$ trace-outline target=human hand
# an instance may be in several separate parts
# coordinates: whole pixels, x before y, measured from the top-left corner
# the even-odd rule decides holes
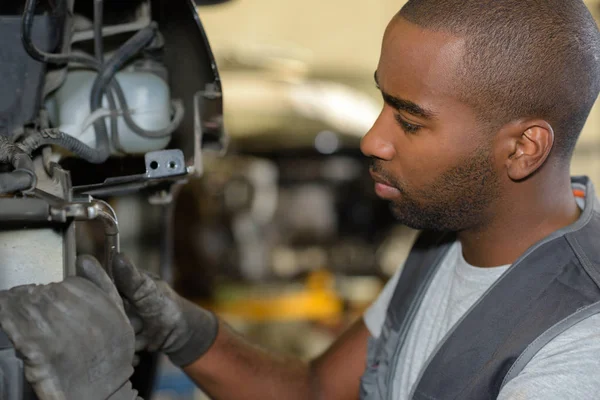
[[[182,367],[187,366],[200,357],[210,348],[216,338],[218,329],[218,320],[214,314],[194,304],[178,295],[168,284],[144,271],[137,269],[132,262],[120,253],[115,258],[113,266],[113,274],[116,286],[126,300],[126,307],[132,323],[136,332],[136,350],[161,351],[167,355],[175,365]]]
[[[0,292],[0,325],[11,341],[23,360],[25,376],[41,400],[71,400],[75,399],[98,400],[136,400],[137,394],[131,387],[129,379],[133,372],[132,363],[134,352],[134,333],[124,311],[122,301],[117,291],[97,260],[86,255],[77,259],[77,276],[67,278],[62,282],[45,285],[24,285]]]

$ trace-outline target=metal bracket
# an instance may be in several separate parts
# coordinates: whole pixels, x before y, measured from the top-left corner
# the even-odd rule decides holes
[[[150,152],[145,154],[146,174],[145,173],[146,178],[161,178],[186,174],[187,170],[186,170],[184,154],[180,149],[172,149],[170,150],[166,150]]]
[[[97,196],[117,195],[132,192],[138,191],[144,188],[166,184],[173,184],[179,182],[187,176],[190,172],[186,166],[184,154],[180,149],[162,150],[145,153],[145,173],[112,178],[106,179],[103,183],[74,187],[74,193]]]

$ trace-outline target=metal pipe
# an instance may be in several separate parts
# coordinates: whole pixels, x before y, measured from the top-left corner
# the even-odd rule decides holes
[[[65,222],[68,218],[72,218],[78,221],[86,221],[97,220],[103,223],[105,238],[105,253],[104,266],[110,278],[113,279],[112,266],[115,257],[120,251],[120,240],[118,224],[118,220],[116,214],[110,205],[104,201],[97,199],[93,199],[89,202],[85,202],[79,203],[75,202],[71,203],[56,204],[50,207],[49,211],[52,221]]]
[[[113,279],[113,262],[115,257],[120,251],[120,242],[118,222],[116,214],[111,206],[102,200],[94,199],[92,203],[96,212],[96,219],[100,220],[103,223],[105,231],[105,268],[110,278]]]
[[[116,214],[110,205],[104,201],[97,199],[93,199],[91,202],[97,213],[95,219],[98,219],[102,221],[105,227],[105,233],[108,235],[119,235],[118,223],[117,219]]]
[[[42,200],[33,198],[4,198],[0,200],[0,222],[49,222],[49,207],[48,203]]]

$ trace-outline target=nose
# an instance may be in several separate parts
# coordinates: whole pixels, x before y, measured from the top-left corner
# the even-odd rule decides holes
[[[385,109],[379,116],[372,127],[363,137],[360,145],[361,151],[365,156],[387,161],[391,161],[396,154],[395,148],[391,140],[388,139],[386,133],[388,130],[383,118]]]

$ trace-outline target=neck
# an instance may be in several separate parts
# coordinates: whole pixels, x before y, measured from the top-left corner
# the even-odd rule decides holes
[[[529,248],[534,244],[555,231],[573,223],[579,218],[580,212],[573,195],[568,171],[558,178],[550,179],[539,174],[524,182],[512,183],[510,189],[497,206],[496,211],[489,223],[476,229],[462,231],[458,235],[466,261],[473,265],[483,267],[490,267],[511,264]]]

